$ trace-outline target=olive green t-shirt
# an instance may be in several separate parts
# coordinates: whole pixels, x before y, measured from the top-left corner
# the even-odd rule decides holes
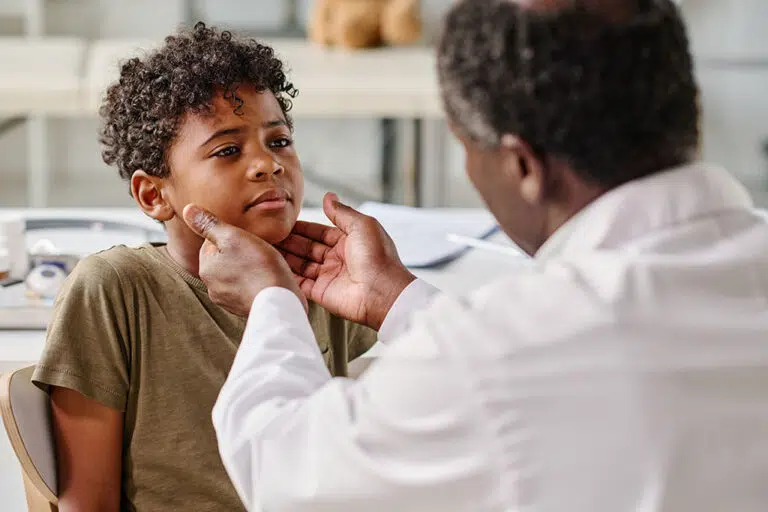
[[[121,511],[156,512],[191,510],[198,512],[244,510],[221,462],[211,418],[212,407],[231,367],[247,321],[230,313],[209,300],[205,284],[172,261],[164,247],[147,245],[140,248],[118,247],[84,258],[70,275],[55,302],[53,318],[49,326],[45,349],[32,380],[45,391],[55,386],[73,389],[104,405],[124,412]],[[316,304],[310,304],[309,318],[326,363],[334,375],[346,376],[347,362],[366,351],[376,340],[376,332],[333,316]]]

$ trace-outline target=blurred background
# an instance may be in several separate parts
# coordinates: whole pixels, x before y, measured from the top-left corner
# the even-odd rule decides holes
[[[295,102],[296,143],[309,179],[307,202],[316,205],[323,190],[334,189],[349,201],[382,200],[397,203],[431,206],[476,206],[480,201],[463,174],[463,156],[441,120],[430,47],[449,0],[422,0],[418,6],[423,23],[421,38],[413,45],[367,50],[343,50],[320,47],[307,41],[306,31],[313,0],[0,0],[0,207],[84,207],[131,206],[133,202],[115,169],[102,164],[97,137],[97,106],[105,86],[114,78],[118,61],[159,41],[181,25],[202,21],[270,40],[286,61],[300,93]],[[746,183],[760,205],[768,206],[768,32],[765,28],[768,6],[765,0],[681,0],[693,44],[703,101],[703,157],[724,165]]]

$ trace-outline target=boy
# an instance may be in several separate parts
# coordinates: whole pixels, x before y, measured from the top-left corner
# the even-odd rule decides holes
[[[109,88],[101,113],[104,123],[101,139],[104,161],[118,168],[141,210],[166,225],[168,245],[136,248],[117,247],[82,260],[59,295],[43,356],[32,380],[50,392],[59,470],[60,510],[213,511],[242,510],[241,504],[221,464],[210,417],[213,404],[232,363],[246,323],[213,303],[198,276],[198,254],[203,241],[187,227],[180,215],[185,205],[193,202],[210,210],[224,220],[276,244],[290,233],[299,213],[303,192],[302,170],[291,139],[290,97],[296,96],[271,48],[199,25],[192,30],[167,38],[163,47],[141,59],[133,58],[122,66],[120,80]],[[375,332],[333,317],[317,305],[310,304],[309,316],[328,366],[335,375],[345,375],[347,362],[375,343]]]

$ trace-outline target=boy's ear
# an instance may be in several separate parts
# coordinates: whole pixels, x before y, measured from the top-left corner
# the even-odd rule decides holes
[[[164,188],[166,184],[165,179],[150,175],[142,170],[136,170],[131,177],[131,191],[135,200],[144,213],[156,220],[163,222],[169,221],[174,217],[175,213],[164,192]]]

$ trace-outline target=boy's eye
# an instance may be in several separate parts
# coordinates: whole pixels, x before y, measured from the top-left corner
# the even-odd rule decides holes
[[[220,157],[225,157],[232,156],[238,154],[239,154],[240,151],[238,147],[234,146],[229,146],[222,149],[215,153],[214,154],[213,156]]]
[[[293,141],[292,140],[288,138],[282,137],[271,142],[270,145],[272,147],[282,148],[287,147],[291,145]]]

